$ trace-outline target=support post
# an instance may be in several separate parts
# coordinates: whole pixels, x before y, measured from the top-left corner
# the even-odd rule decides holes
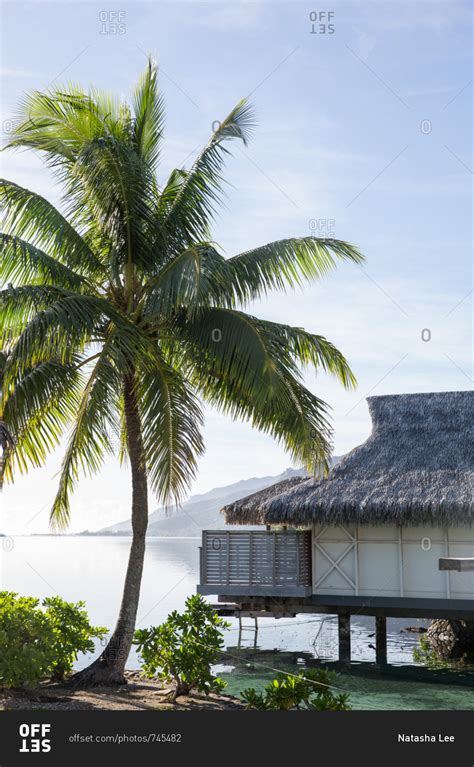
[[[386,618],[385,616],[376,616],[375,621],[376,627],[376,664],[382,666],[387,664],[387,641]]]
[[[350,663],[351,657],[351,644],[350,621],[350,614],[346,613],[338,613],[338,632],[339,654],[339,661]]]

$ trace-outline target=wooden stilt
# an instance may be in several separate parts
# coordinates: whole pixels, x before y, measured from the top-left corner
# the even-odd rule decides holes
[[[338,616],[338,632],[339,654],[339,661],[342,661],[350,663],[351,657],[351,644],[350,621],[350,614],[340,613]]]
[[[387,641],[386,618],[385,616],[376,616],[375,620],[376,626],[376,663],[379,665],[386,665],[387,661]]]

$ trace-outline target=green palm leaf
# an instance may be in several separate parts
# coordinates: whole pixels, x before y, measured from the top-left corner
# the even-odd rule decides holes
[[[254,125],[254,119],[251,106],[243,99],[236,106],[220,124],[188,173],[179,175],[175,172],[170,179],[172,188],[176,191],[173,198],[168,189],[164,199],[167,207],[163,212],[165,216],[163,224],[171,247],[181,249],[193,242],[208,239],[208,229],[217,207],[221,203],[223,182],[222,170],[224,161],[229,154],[226,144],[229,140],[237,139],[247,143]],[[175,183],[179,178],[182,183]]]
[[[185,306],[189,309],[215,304],[226,304],[229,297],[229,278],[226,261],[210,243],[197,243],[181,252],[160,269],[158,274],[151,279],[146,286],[142,304],[143,316],[149,321],[160,315],[170,315],[175,309]]]
[[[184,499],[191,478],[196,475],[198,458],[203,452],[204,448],[201,434],[202,414],[200,406],[193,391],[184,377],[170,366],[163,359],[157,358],[137,369],[137,397],[140,404],[140,414],[143,427],[143,440],[146,459],[149,470],[150,486],[160,502],[167,504],[172,497],[178,503]]]
[[[117,417],[117,395],[120,382],[113,364],[104,350],[95,364],[82,394],[77,414],[74,419],[73,429],[62,465],[58,489],[51,512],[51,524],[58,529],[63,529],[67,526],[70,516],[70,496],[81,471],[90,476],[98,472],[103,462],[105,454],[113,452],[112,436],[119,433],[119,425]]]
[[[48,255],[30,243],[16,236],[0,233],[0,282],[20,285],[26,283],[47,284],[72,290],[79,291],[87,287],[95,291],[93,284],[87,282],[85,278],[53,257]]]
[[[355,246],[339,240],[310,237],[295,238],[276,241],[248,251],[232,258],[227,261],[229,276],[238,299],[243,304],[267,294],[271,289],[283,290],[287,287],[301,286],[306,281],[321,278],[335,269],[338,260],[349,260],[357,264],[364,260],[362,255]]]
[[[5,476],[12,480],[15,469],[25,474],[30,467],[40,467],[49,453],[58,447],[67,427],[77,411],[82,383],[78,368],[75,364],[65,365],[56,360],[51,360],[27,371],[13,384],[5,387],[6,400],[2,415],[15,437],[14,449],[8,452],[5,463]]]
[[[133,128],[135,142],[138,152],[152,169],[159,159],[159,152],[163,133],[165,117],[164,112],[164,101],[162,95],[158,93],[157,82],[157,71],[150,58],[148,66],[143,76],[138,83],[133,95],[133,105],[135,117]]]
[[[52,258],[83,275],[89,275],[96,278],[104,275],[104,267],[88,246],[85,240],[51,203],[41,196],[12,182],[2,179],[0,183],[0,207],[3,214],[2,227],[4,232],[26,240],[32,245],[45,250]]]
[[[183,314],[174,319],[174,332],[181,340],[185,348],[182,364],[191,380],[208,402],[233,418],[249,420],[254,427],[271,434],[283,443],[295,460],[312,468],[325,469],[330,452],[331,433],[325,404],[305,389],[300,380],[297,362],[307,363],[315,355],[324,356],[326,368],[350,386],[354,382],[347,364],[340,370],[341,360],[335,360],[333,351],[327,348],[324,339],[293,333],[291,345],[282,346],[281,342],[284,335],[291,337],[287,327],[264,322],[236,310],[210,308],[203,311],[193,320]]]

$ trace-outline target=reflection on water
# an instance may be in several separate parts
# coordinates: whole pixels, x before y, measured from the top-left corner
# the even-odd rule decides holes
[[[81,537],[33,536],[29,537],[16,537],[11,551],[3,552],[1,563],[1,588],[32,596],[41,597],[58,594],[68,601],[84,600],[93,623],[113,629],[118,613],[131,539],[123,537]],[[199,560],[197,539],[150,539],[148,543],[137,623],[142,627],[161,623],[173,609],[182,609],[187,596],[195,591]],[[136,658],[133,652],[129,660],[130,667],[138,667]],[[81,656],[77,667],[86,666],[89,660]]]
[[[39,597],[57,594],[70,601],[85,600],[92,622],[112,628],[118,612],[130,541],[127,537],[35,537],[15,538],[12,550],[2,552],[1,588]],[[340,687],[350,690],[352,704],[357,708],[474,708],[474,667],[457,666],[430,669],[414,663],[413,652],[418,646],[418,634],[406,631],[407,627],[427,626],[427,621],[389,619],[387,627],[388,661],[392,667],[382,674],[375,667],[374,619],[363,616],[352,616],[352,661],[350,669],[338,669]],[[256,636],[252,619],[244,619],[240,646],[238,621],[232,619],[225,638],[227,654],[223,660],[222,674],[228,683],[229,692],[237,694],[243,687],[263,685],[279,670],[294,670],[301,666],[318,663],[337,668],[337,619],[331,616],[301,615],[293,619],[260,619]],[[194,593],[198,577],[198,539],[164,539],[150,538],[148,543],[138,621],[141,627],[159,623],[174,609],[181,609],[187,596]],[[130,668],[138,665],[134,654],[129,661]],[[82,658],[78,665],[85,665],[89,660]]]

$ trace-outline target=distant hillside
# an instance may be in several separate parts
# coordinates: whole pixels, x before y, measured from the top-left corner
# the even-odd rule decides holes
[[[288,469],[280,475],[246,479],[227,486],[215,488],[206,493],[192,496],[178,509],[168,510],[161,508],[150,514],[147,535],[152,536],[177,537],[194,536],[198,537],[203,529],[220,529],[224,527],[224,516],[218,512],[225,505],[260,490],[284,479],[295,476],[304,476],[306,472],[302,470]],[[131,527],[130,520],[126,520],[94,532],[85,531],[80,535],[131,535]],[[339,459],[335,456],[332,462],[336,463]]]

